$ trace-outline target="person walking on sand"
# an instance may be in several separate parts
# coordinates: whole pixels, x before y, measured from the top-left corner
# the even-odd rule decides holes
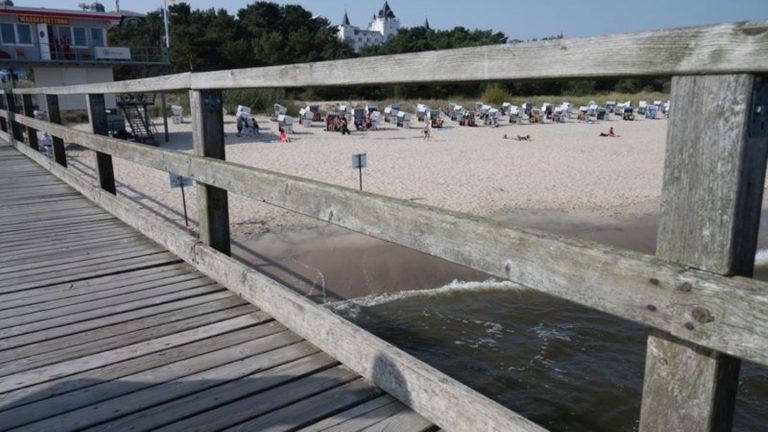
[[[343,135],[348,134],[346,135],[351,135],[351,132],[348,127],[348,123],[345,117],[341,119],[341,121],[340,130],[342,134]]]
[[[431,138],[431,121],[427,120],[425,122],[425,126],[423,132],[424,136],[424,140],[427,140]]]
[[[278,135],[280,143],[281,142],[289,142],[289,139],[286,134],[284,129],[282,128],[283,127],[279,128],[279,135]]]

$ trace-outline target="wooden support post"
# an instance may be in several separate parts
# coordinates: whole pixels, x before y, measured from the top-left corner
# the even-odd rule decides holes
[[[669,122],[657,254],[660,258],[719,274],[752,276],[768,150],[768,132],[765,115],[768,99],[766,82],[751,75],[674,76],[672,84],[672,116]],[[731,431],[740,364],[740,360],[681,340],[665,333],[653,332],[648,339],[640,431]],[[686,329],[692,333],[718,319],[718,311],[697,306],[697,287],[687,283],[674,288],[679,296],[689,297]]]
[[[22,102],[24,115],[28,117],[34,117],[34,108],[32,102],[32,95],[28,94],[22,94]],[[37,133],[36,129],[27,126],[27,133],[28,141],[30,148],[35,150],[39,150]]]
[[[59,99],[57,95],[46,95],[46,102],[48,114],[48,121],[57,124],[61,124],[61,118],[59,106]],[[65,167],[67,166],[64,142],[62,138],[53,136],[53,152],[55,161],[59,164]]]
[[[88,94],[87,101],[88,111],[93,134],[108,135],[108,129],[106,111],[105,99],[103,94]],[[113,194],[116,194],[116,190],[112,160],[112,157],[108,154],[96,152],[97,169],[99,182],[101,188]]]
[[[218,90],[206,90],[202,91],[190,91],[190,102],[193,119],[193,140],[195,154],[208,157],[224,160],[225,156],[222,103],[222,93]],[[197,182],[198,212],[200,240],[226,255],[231,255],[229,218],[228,211],[228,198],[226,190]]]
[[[8,127],[7,119],[4,117],[0,117],[0,130],[7,133],[9,132]],[[7,95],[8,94],[2,93],[2,97],[1,95],[0,100],[1,108],[4,110],[8,110]]]
[[[21,130],[21,125],[17,123],[14,119],[15,115],[17,111],[15,96],[12,92],[8,91],[6,93],[6,99],[12,138],[19,142],[23,142],[23,136]]]

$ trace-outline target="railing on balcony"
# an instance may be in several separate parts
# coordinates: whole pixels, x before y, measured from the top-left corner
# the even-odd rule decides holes
[[[21,46],[17,45],[0,45],[0,63],[40,63],[105,64],[135,64],[139,65],[154,64],[169,64],[168,50],[163,47],[124,47],[118,46],[100,47],[96,46],[84,47],[50,47],[42,48],[38,45]]]

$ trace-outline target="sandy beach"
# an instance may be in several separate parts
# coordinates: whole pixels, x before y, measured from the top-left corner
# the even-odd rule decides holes
[[[430,140],[423,140],[422,124],[414,120],[410,129],[404,129],[382,122],[378,130],[352,131],[351,137],[327,131],[316,121],[311,129],[296,124],[289,144],[277,141],[277,124],[257,114],[261,134],[254,137],[237,137],[234,116],[225,116],[226,160],[357,189],[359,172],[352,169],[352,154],[367,153],[368,167],[363,172],[363,186],[366,191],[411,200],[433,206],[484,216],[536,229],[564,233],[652,253],[662,180],[667,119],[624,121],[617,118],[590,124],[570,120],[567,124],[515,125],[504,122],[498,127],[462,127],[446,118],[445,128],[433,129]],[[344,297],[442,285],[456,279],[481,280],[485,275],[374,239],[369,238],[230,193],[230,215],[236,255],[293,286],[315,296]],[[167,173],[114,159],[119,193],[183,226],[181,190],[170,188]],[[161,119],[156,119],[159,146],[192,152],[191,126],[188,116],[184,124],[169,123],[170,142],[164,142]],[[93,176],[94,153],[70,148],[74,167]],[[194,187],[186,189],[189,214],[193,227],[197,217]],[[530,142],[502,139],[506,136],[530,135]],[[599,137],[612,126],[620,138]]]

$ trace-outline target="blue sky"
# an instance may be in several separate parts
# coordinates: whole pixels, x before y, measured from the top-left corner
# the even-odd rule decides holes
[[[490,29],[503,32],[511,38],[527,39],[562,33],[567,37],[585,36],[621,32],[632,32],[666,28],[749,20],[768,20],[768,0],[594,0],[566,1],[483,0],[479,1],[457,0],[388,0],[403,27],[421,25],[428,16],[432,28],[449,29],[459,25],[472,29]],[[382,7],[384,0],[276,0],[281,4],[299,4],[317,14],[330,19],[333,24],[339,24],[345,9],[348,13],[352,24],[364,27],[372,15]],[[249,2],[242,0],[188,0],[193,8],[226,8],[233,14]],[[74,9],[80,0],[15,0],[16,6],[23,6]],[[121,8],[142,12],[158,9],[162,4],[162,0],[120,0]],[[108,10],[114,10],[115,0],[100,0]]]

